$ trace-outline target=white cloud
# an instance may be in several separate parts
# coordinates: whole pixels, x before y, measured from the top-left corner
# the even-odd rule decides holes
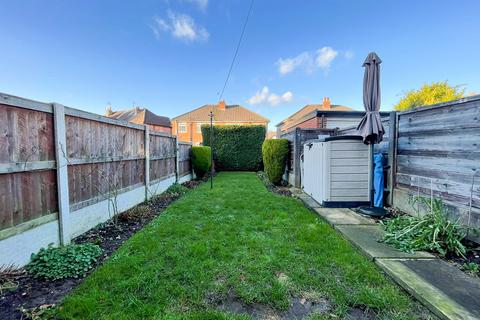
[[[285,92],[281,95],[280,96],[274,93],[270,93],[269,89],[267,86],[263,86],[262,90],[256,92],[254,96],[247,100],[248,103],[252,105],[258,104],[267,103],[272,106],[275,106],[279,104],[288,102],[292,101],[293,97],[293,93],[290,91]]]
[[[333,48],[329,47],[324,47],[318,50],[317,49],[316,63],[319,68],[324,69],[328,69],[333,61],[337,56],[339,51],[335,51]]]
[[[283,75],[291,72],[300,67],[304,69],[307,72],[312,72],[313,60],[309,52],[303,52],[293,58],[279,59],[277,63],[279,72]]]
[[[292,72],[297,69],[301,69],[306,73],[311,73],[318,69],[328,70],[333,62],[337,57],[340,51],[335,50],[331,47],[326,46],[319,49],[314,52],[310,52],[306,51],[301,53],[293,58],[281,58],[277,61],[278,71],[281,75],[284,75]],[[348,59],[354,56],[352,51],[345,52],[345,57]]]
[[[162,32],[169,32],[173,36],[179,39],[186,41],[205,41],[209,39],[209,34],[207,30],[203,27],[197,26],[194,20],[189,15],[183,14],[177,14],[170,10],[167,12],[168,20],[157,17],[154,18],[154,24],[152,28],[154,34],[157,39],[160,38]]]

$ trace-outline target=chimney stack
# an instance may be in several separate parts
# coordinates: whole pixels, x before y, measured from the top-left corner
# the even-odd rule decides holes
[[[113,113],[111,105],[109,104],[106,109],[105,116],[107,116],[107,117],[112,115]]]
[[[226,105],[225,100],[221,100],[218,104],[218,109],[220,110],[224,110],[226,109]]]
[[[324,97],[323,102],[323,109],[327,110],[331,109],[331,106],[329,97]]]

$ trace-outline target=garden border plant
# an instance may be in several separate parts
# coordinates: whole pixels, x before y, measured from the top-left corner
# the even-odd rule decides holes
[[[413,198],[411,203],[413,207],[418,203],[426,207],[426,211],[423,215],[417,208],[416,216],[403,215],[386,221],[381,221],[385,231],[384,239],[385,243],[390,244],[400,250],[406,252],[410,252],[422,250],[430,251],[438,254],[443,257],[449,254],[455,254],[465,258],[466,249],[461,240],[464,240],[466,233],[463,227],[458,223],[458,219],[453,222],[448,219],[443,203],[441,199],[430,199],[418,196]]]
[[[196,175],[197,179],[201,179],[207,174],[210,169],[212,164],[211,161],[211,147],[207,146],[192,146],[192,163],[193,169]]]
[[[284,174],[288,156],[289,150],[289,141],[286,139],[270,139],[264,141],[262,147],[262,154],[265,172],[267,173],[269,179],[272,183],[277,185],[281,182],[283,174]]]

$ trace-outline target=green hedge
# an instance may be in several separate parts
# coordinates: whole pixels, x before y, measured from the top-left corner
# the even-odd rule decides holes
[[[265,139],[266,131],[266,127],[261,125],[227,125],[223,126],[214,126],[213,131],[214,155],[215,169],[219,171],[257,171],[262,169],[262,144]],[[210,146],[210,127],[206,125],[202,126],[203,144]]]
[[[193,169],[198,179],[199,178],[203,178],[208,171],[210,170],[211,166],[211,148],[207,146],[192,146],[192,161]]]
[[[265,140],[262,147],[262,151],[264,167],[270,181],[275,184],[280,184],[285,168],[289,150],[289,143],[287,139],[273,139],[271,140]]]

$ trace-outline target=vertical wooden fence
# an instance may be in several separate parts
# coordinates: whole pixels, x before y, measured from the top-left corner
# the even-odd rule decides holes
[[[174,136],[149,130],[146,126],[128,123],[56,104],[43,103],[0,93],[0,265],[12,263],[22,265],[28,262],[31,253],[51,243],[66,244],[74,237],[107,220],[115,213],[121,212],[163,191],[175,181],[186,181],[191,178],[190,152],[191,145],[177,142]]]

